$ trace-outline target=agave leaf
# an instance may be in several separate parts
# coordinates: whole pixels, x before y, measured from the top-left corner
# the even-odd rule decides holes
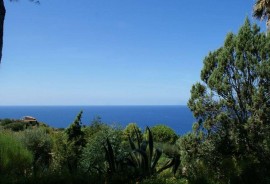
[[[109,155],[108,150],[105,145],[104,143],[103,146],[103,147],[105,151],[105,159],[108,160],[109,160]]]
[[[150,170],[150,166],[148,164],[148,157],[145,151],[140,150],[142,149],[139,149],[135,150],[135,151],[140,154],[141,162],[141,167],[144,171],[149,172]]]
[[[108,162],[109,166],[108,171],[111,171],[112,166],[111,165],[111,159],[109,155],[109,152],[106,146],[104,145],[103,145],[105,152],[105,160]]]
[[[151,162],[152,161],[153,149],[153,138],[152,133],[149,127],[147,126],[146,130],[147,128],[148,131],[148,137],[149,151],[149,161]]]
[[[133,160],[131,155],[129,156],[132,158],[126,158],[127,164],[128,165],[132,167],[136,168],[137,166],[134,160]]]
[[[165,170],[173,166],[174,164],[174,159],[169,160],[162,168],[161,168],[156,172],[159,173],[160,173]]]
[[[141,144],[141,140],[139,134],[138,128],[134,127],[134,130],[136,135],[138,147],[139,148]]]
[[[138,157],[137,156],[135,151],[134,151],[130,153],[130,157],[135,166],[135,167],[139,167],[140,166],[140,162]]]
[[[128,136],[130,145],[132,150],[135,150],[136,148],[134,142],[132,141],[130,136]]]
[[[108,149],[107,149],[109,161],[109,165],[112,172],[115,172],[116,168],[115,170],[115,159],[114,154],[111,143],[110,142],[108,138],[107,139],[107,143]]]
[[[156,165],[162,154],[161,150],[157,149],[156,148],[155,152],[152,165],[151,166],[152,171],[154,168],[155,170]]]
[[[175,175],[178,168],[181,162],[180,157],[180,155],[178,155],[173,159],[175,159],[173,167],[173,171],[174,175]]]
[[[148,143],[149,142],[145,140],[143,141],[142,142],[139,149],[145,152],[146,152],[147,147]]]

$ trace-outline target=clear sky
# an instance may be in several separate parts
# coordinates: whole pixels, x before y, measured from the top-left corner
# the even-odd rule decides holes
[[[5,23],[5,28],[3,58],[0,68],[0,105],[180,105],[186,105],[190,95],[191,86],[199,80],[204,57],[211,51],[221,46],[227,33],[231,31],[235,33],[244,22],[246,16],[250,17],[252,22],[257,22],[252,17],[252,7],[255,0],[195,0],[191,1],[185,0],[41,0],[41,4],[37,5],[26,0],[15,2],[5,1],[7,12]],[[260,24],[264,30],[264,24]]]

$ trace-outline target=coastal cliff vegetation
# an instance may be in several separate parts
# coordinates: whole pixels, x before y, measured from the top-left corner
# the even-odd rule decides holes
[[[24,122],[20,120],[14,120],[6,119],[0,120],[0,183],[80,183],[107,184],[111,183],[162,184],[194,184],[199,183],[216,184],[225,184],[270,183],[270,61],[270,39],[269,34],[262,33],[257,25],[252,25],[247,18],[237,34],[229,33],[221,47],[205,56],[200,82],[193,85],[188,105],[197,121],[193,124],[192,131],[184,135],[179,136],[170,128],[165,125],[157,125],[153,127],[138,127],[136,123],[131,123],[125,127],[108,125],[99,118],[95,118],[90,124],[83,124],[81,120],[84,112],[80,112],[72,124],[64,129],[56,129],[39,122]]]

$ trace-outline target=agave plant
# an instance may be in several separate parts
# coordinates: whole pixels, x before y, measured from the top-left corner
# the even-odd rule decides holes
[[[131,149],[127,157],[120,160],[116,159],[116,155],[108,138],[107,137],[106,141],[103,146],[105,151],[105,159],[108,165],[107,171],[105,171],[109,176],[122,173],[128,174],[132,174],[131,176],[136,178],[136,180],[140,180],[154,175],[162,172],[167,169],[172,168],[174,174],[175,174],[180,164],[180,159],[179,155],[171,156],[166,164],[160,168],[157,169],[157,165],[160,158],[161,158],[162,152],[159,148],[154,148],[153,136],[151,131],[149,127],[147,127],[146,130],[147,135],[146,139],[142,140],[140,136],[139,131],[135,127],[136,140],[135,144],[129,135],[129,141]]]
[[[111,144],[108,138],[107,139],[106,141],[107,145],[108,146],[104,145],[105,153],[105,157],[107,162],[109,166],[107,172],[110,173],[114,173],[116,170],[116,162],[114,152]]]
[[[126,161],[125,163],[125,158],[122,156],[116,155],[114,151],[111,143],[107,137],[106,142],[103,146],[105,151],[105,161],[106,161],[108,165],[107,170],[103,171],[105,172],[110,175],[110,174],[119,173],[127,172],[126,168],[127,166]]]
[[[171,158],[170,159],[164,166],[158,169],[156,167],[159,160],[162,154],[161,150],[157,148],[154,148],[154,145],[152,133],[149,127],[146,128],[147,134],[147,139],[142,141],[139,137],[138,130],[135,130],[137,137],[137,147],[136,147],[134,142],[132,141],[130,137],[129,138],[130,145],[132,150],[129,155],[127,159],[130,166],[131,165],[135,170],[135,171],[139,178],[143,178],[151,176],[155,174],[157,174],[167,169],[172,167],[173,169],[174,174],[175,174],[177,169],[180,164],[180,159],[178,155]]]

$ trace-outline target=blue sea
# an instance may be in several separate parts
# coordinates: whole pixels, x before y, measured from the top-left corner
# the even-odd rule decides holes
[[[83,112],[83,116],[82,121],[84,125],[89,125],[95,117],[100,116],[102,121],[108,124],[115,124],[124,127],[129,123],[133,122],[137,123],[139,127],[143,129],[147,126],[153,126],[159,124],[164,124],[168,126],[174,130],[177,134],[181,135],[191,131],[192,124],[196,121],[195,120],[191,112],[187,106],[0,106],[0,119],[7,118],[15,119],[19,119],[25,116],[31,116],[36,117],[38,121],[43,122],[53,127],[60,128],[65,128],[69,126],[73,121],[78,113],[82,110]]]

